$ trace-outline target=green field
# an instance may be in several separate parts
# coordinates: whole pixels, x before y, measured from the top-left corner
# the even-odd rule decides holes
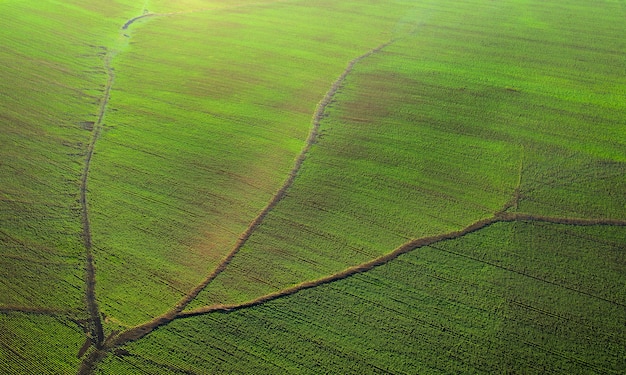
[[[509,373],[618,374],[626,371],[626,131],[626,7],[621,1],[484,1],[430,0],[306,1],[118,0],[104,4],[74,0],[0,1],[0,63],[0,292],[0,374],[418,373]]]

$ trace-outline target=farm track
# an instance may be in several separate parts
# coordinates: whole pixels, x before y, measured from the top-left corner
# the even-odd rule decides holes
[[[272,197],[267,205],[249,225],[244,232],[238,239],[233,248],[207,278],[179,302],[174,310],[178,314],[205,288],[222,272],[226,269],[228,265],[245,244],[264,219],[285,196],[288,189],[292,186],[299,171],[306,157],[317,138],[321,121],[328,106],[332,101],[335,95],[347,76],[358,62],[379,51],[394,41],[390,41],[381,45],[350,61],[345,69],[333,84],[320,103],[319,103],[313,116],[312,127],[303,149],[297,157],[291,170],[287,178],[281,187]]]
[[[404,244],[387,254],[373,260],[356,266],[350,267],[345,270],[335,274],[315,280],[304,282],[283,290],[265,295],[253,300],[239,304],[229,305],[213,305],[178,314],[179,318],[201,315],[213,312],[228,312],[259,305],[278,298],[291,295],[303,290],[313,288],[325,284],[341,280],[354,275],[368,271],[374,268],[385,264],[397,258],[401,255],[420,248],[433,245],[442,241],[458,239],[466,235],[480,230],[498,222],[542,222],[556,224],[579,226],[595,226],[599,225],[616,226],[626,226],[626,220],[568,218],[550,217],[519,213],[500,213],[490,218],[479,220],[461,230],[439,235],[425,237],[413,240]],[[620,303],[564,286],[556,284],[555,285],[566,288],[615,305],[626,306]]]
[[[81,366],[78,374],[89,374],[95,365],[105,356],[107,351],[123,345],[129,342],[138,340],[160,327],[165,325],[177,318],[188,316],[183,310],[225,269],[269,213],[285,196],[287,191],[292,185],[310,149],[317,139],[321,120],[323,119],[326,109],[349,74],[357,63],[393,43],[393,39],[372,49],[350,61],[344,70],[331,86],[323,99],[319,102],[312,119],[312,127],[302,150],[295,160],[294,164],[287,178],[281,187],[272,197],[266,206],[249,225],[238,239],[233,248],[210,274],[197,286],[178,302],[173,309],[150,321],[127,330],[116,336],[112,335],[108,337],[104,345],[88,356]],[[300,290],[313,287],[321,284],[318,280],[305,283],[263,297],[238,308],[253,306],[286,295],[292,294]],[[125,26],[133,23],[129,21]],[[136,17],[135,20],[143,17]]]
[[[107,81],[98,112],[97,120],[94,125],[90,142],[87,149],[84,168],[81,178],[80,191],[80,200],[82,215],[82,234],[86,256],[86,304],[90,319],[89,327],[90,325],[91,340],[96,347],[100,346],[104,339],[104,333],[96,298],[95,287],[96,282],[95,275],[95,269],[93,256],[91,230],[87,197],[89,173],[96,143],[100,135],[102,129],[104,116],[110,97],[110,92],[115,78],[114,71],[111,65],[112,51],[108,50],[106,54],[104,64],[107,75]]]

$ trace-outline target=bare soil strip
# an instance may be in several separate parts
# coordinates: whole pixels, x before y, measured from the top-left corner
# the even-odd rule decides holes
[[[407,242],[389,253],[365,263],[345,269],[344,271],[315,280],[304,282],[283,290],[265,295],[253,300],[239,304],[233,305],[213,305],[178,314],[177,318],[182,318],[200,315],[218,311],[223,312],[229,312],[259,305],[272,300],[294,294],[300,291],[341,280],[360,273],[366,272],[374,268],[385,264],[395,259],[401,255],[422,247],[429,246],[442,241],[459,238],[484,228],[494,223],[499,221],[496,217],[493,217],[477,221],[461,230],[434,236],[430,236],[417,239]]]
[[[110,92],[114,79],[114,72],[111,63],[112,53],[108,51],[104,61],[105,69],[107,73],[107,80],[105,88],[98,112],[98,117],[94,125],[92,132],[92,137],[88,146],[80,186],[80,199],[82,215],[82,233],[86,254],[86,301],[87,307],[90,317],[90,328],[91,338],[95,346],[99,347],[104,339],[104,334],[99,310],[96,299],[95,290],[95,271],[92,248],[92,241],[87,198],[89,172],[96,143],[100,135],[103,123],[103,119],[110,96]]]
[[[90,331],[93,343],[99,349],[103,343],[105,338],[95,292],[95,271],[92,247],[92,242],[87,197],[89,171],[96,143],[102,128],[104,115],[110,98],[110,93],[115,77],[114,71],[111,65],[111,61],[114,55],[113,51],[109,50],[106,55],[104,63],[108,77],[98,114],[98,120],[93,124],[92,137],[88,146],[85,160],[85,164],[81,179],[80,192],[80,199],[82,214],[82,234],[86,251],[86,299],[87,307],[90,317]],[[223,262],[223,268],[214,270],[215,276],[207,278],[208,282],[204,285],[200,285],[192,291],[178,303],[174,309],[174,315],[182,310],[216,275],[220,273],[232,258],[227,257]],[[120,29],[125,30],[136,21],[143,18],[159,16],[170,16],[174,15],[201,12],[206,10],[202,9],[192,11],[160,14],[147,12],[139,16],[129,19]],[[278,193],[282,196],[291,183],[304,158],[300,156],[291,174],[292,175]],[[273,199],[263,212],[253,222],[257,226],[266,214],[276,203]],[[310,135],[307,143],[306,152],[315,138],[320,121],[316,122],[315,135]],[[247,230],[238,242],[245,242],[250,234],[246,236]],[[349,66],[350,70],[356,61],[352,61]],[[367,55],[374,53],[370,51]],[[359,60],[365,56],[355,59]]]
[[[259,305],[278,298],[294,294],[300,291],[347,278],[353,275],[368,271],[378,266],[385,264],[401,255],[422,247],[430,246],[442,241],[457,239],[498,222],[512,222],[516,221],[529,222],[543,222],[557,224],[579,226],[595,226],[599,225],[616,226],[626,226],[626,220],[610,219],[592,219],[551,217],[521,213],[500,213],[492,217],[480,220],[461,230],[435,236],[424,237],[407,242],[390,253],[360,265],[348,268],[341,272],[316,280],[304,282],[283,290],[265,295],[250,301],[234,305],[217,305],[207,306],[190,311],[179,313],[176,318],[185,318],[215,312],[229,312]],[[609,303],[622,305],[617,302],[573,289],[572,290]],[[561,287],[572,289],[565,286]]]

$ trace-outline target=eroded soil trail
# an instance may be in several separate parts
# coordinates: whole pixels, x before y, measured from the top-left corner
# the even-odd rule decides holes
[[[358,62],[390,45],[394,41],[389,41],[381,45],[350,61],[342,73],[333,84],[322,100],[319,102],[313,117],[311,130],[306,140],[305,145],[295,160],[294,164],[287,178],[278,191],[274,194],[269,202],[266,206],[250,224],[238,239],[233,248],[204,281],[195,288],[178,303],[176,307],[171,313],[178,314],[192,301],[197,297],[199,293],[211,283],[219,274],[225,270],[234,257],[241,249],[265,218],[285,196],[286,192],[293,184],[298,173],[312,146],[317,140],[321,120],[324,116],[326,109],[333,99],[342,84]]]
[[[477,221],[461,230],[434,236],[429,236],[409,241],[387,254],[356,266],[350,267],[341,272],[318,279],[301,283],[286,289],[265,295],[253,300],[239,304],[229,305],[218,305],[207,306],[178,314],[177,318],[196,316],[219,311],[224,313],[258,305],[282,297],[288,296],[303,290],[344,279],[351,276],[368,271],[374,268],[385,264],[397,258],[401,255],[420,248],[433,245],[439,242],[458,239],[472,233],[483,229],[493,224],[501,222],[528,222],[532,221],[577,226],[595,226],[599,225],[614,226],[626,226],[626,220],[606,219],[592,219],[551,217],[521,213],[502,213]],[[587,293],[574,290],[586,294],[591,297],[603,300],[610,303],[622,306],[626,305]]]
[[[104,339],[104,333],[99,310],[96,298],[95,287],[96,282],[95,277],[95,269],[93,255],[91,229],[89,215],[89,209],[87,200],[88,182],[89,173],[96,143],[100,135],[102,129],[104,116],[110,97],[110,92],[115,78],[114,71],[111,65],[111,60],[113,56],[113,52],[109,50],[106,54],[104,61],[104,65],[107,75],[107,80],[105,88],[98,112],[97,120],[94,124],[90,141],[86,152],[84,168],[82,173],[80,187],[80,200],[82,215],[82,234],[85,250],[86,261],[85,268],[86,274],[85,278],[86,286],[86,306],[90,317],[89,324],[90,337],[88,338],[96,347],[100,347]]]

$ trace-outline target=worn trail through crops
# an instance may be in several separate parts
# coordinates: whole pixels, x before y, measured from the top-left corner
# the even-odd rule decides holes
[[[102,129],[104,116],[110,97],[110,93],[115,77],[114,71],[111,65],[112,51],[108,50],[104,60],[105,69],[107,74],[107,80],[105,88],[98,112],[97,118],[92,131],[92,136],[87,149],[84,166],[81,178],[80,189],[80,200],[82,215],[82,234],[85,250],[86,263],[85,265],[86,277],[86,299],[87,309],[90,317],[89,326],[91,336],[91,340],[98,348],[104,340],[104,333],[96,298],[95,287],[96,280],[92,246],[92,241],[88,202],[87,203],[88,180],[89,173],[96,143],[100,135]]]
[[[327,107],[332,101],[338,90],[347,76],[358,62],[379,51],[393,42],[391,41],[381,45],[350,61],[345,69],[333,84],[322,100],[319,103],[313,116],[312,127],[304,147],[297,157],[291,170],[287,178],[281,187],[272,197],[269,202],[265,207],[249,225],[239,238],[232,249],[204,281],[195,288],[178,303],[176,307],[176,314],[180,313],[188,304],[222,272],[226,269],[228,265],[269,213],[284,197],[287,191],[292,185],[306,157],[317,138],[319,130],[320,122],[324,116]]]
[[[301,283],[286,289],[265,295],[253,300],[239,304],[229,305],[217,305],[207,306],[178,314],[178,318],[195,316],[217,311],[227,312],[258,305],[282,297],[294,294],[300,291],[347,278],[356,274],[365,272],[394,260],[401,255],[420,248],[433,245],[439,242],[457,239],[469,234],[480,230],[498,222],[527,222],[531,221],[578,226],[594,226],[598,225],[619,226],[626,226],[626,220],[604,219],[590,219],[550,217],[521,213],[502,213],[489,218],[477,221],[461,230],[433,236],[424,237],[409,241],[387,254],[356,266],[350,267],[338,273],[315,280]],[[603,301],[622,306],[626,305],[587,293],[572,289],[578,292]]]
[[[96,347],[100,347],[104,343],[105,337],[101,317],[96,296],[96,273],[92,245],[92,235],[89,214],[89,207],[87,198],[89,174],[96,144],[102,131],[103,126],[103,122],[110,97],[111,90],[115,79],[115,73],[112,65],[112,61],[117,52],[112,49],[107,49],[104,59],[104,67],[107,75],[107,79],[104,90],[97,113],[97,119],[93,126],[91,138],[86,151],[84,166],[80,182],[80,198],[81,212],[82,234],[85,251],[85,260],[86,306],[89,316],[89,336],[87,340],[93,343]],[[174,13],[159,14],[151,13],[144,10],[144,14],[128,20],[121,28],[121,30],[127,30],[130,25],[136,21],[143,18],[157,16],[168,16]]]

